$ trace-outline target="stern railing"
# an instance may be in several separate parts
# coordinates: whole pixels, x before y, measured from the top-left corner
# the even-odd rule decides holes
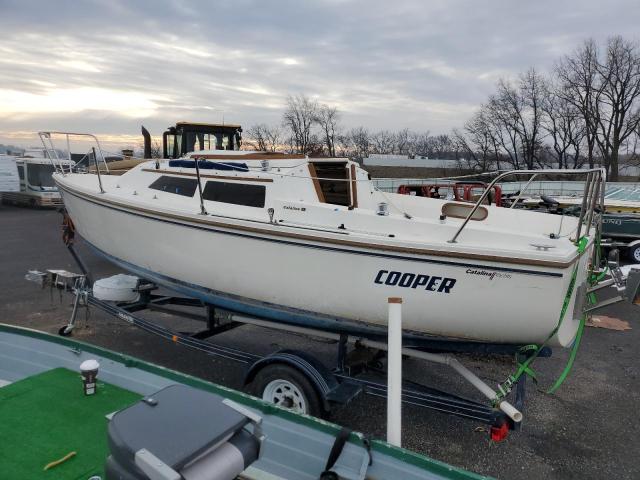
[[[95,142],[95,147],[91,147],[94,156],[94,160],[98,174],[100,173],[97,156],[100,156],[100,162],[104,165],[104,169],[108,174],[109,168],[99,140],[95,135],[86,133],[67,132],[57,131],[44,131],[38,133],[46,153],[46,155],[50,160],[56,172],[64,176],[73,171],[73,164],[71,156],[71,137],[87,138],[91,141]],[[54,144],[54,136],[62,136],[65,138],[68,164],[64,164]]]
[[[523,194],[535,178],[541,175],[555,175],[586,176],[578,225],[574,241],[578,242],[582,235],[583,223],[586,229],[585,236],[590,233],[596,208],[600,207],[604,212],[604,195],[606,183],[606,171],[602,168],[597,169],[581,170],[550,169],[546,170],[516,170],[504,172],[496,172],[496,177],[489,183],[451,239],[447,243],[457,243],[458,238],[480,206],[486,199],[494,186],[500,181],[510,176],[527,175],[532,176],[514,200],[510,208],[514,208]],[[596,231],[600,232],[602,219],[600,214],[597,221]]]

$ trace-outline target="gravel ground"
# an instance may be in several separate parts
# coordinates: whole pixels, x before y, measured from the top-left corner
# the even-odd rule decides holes
[[[403,446],[447,463],[483,474],[505,479],[559,478],[592,479],[607,477],[622,479],[640,479],[640,444],[637,439],[640,421],[636,408],[640,405],[640,360],[636,354],[640,331],[637,327],[640,308],[614,305],[605,314],[631,322],[632,329],[624,332],[592,328],[587,329],[573,372],[561,389],[553,396],[537,392],[530,384],[523,427],[502,443],[491,443],[479,424],[408,406],[403,409]],[[54,211],[37,210],[0,206],[0,321],[55,333],[64,324],[71,310],[70,297],[52,293],[24,280],[27,269],[61,268],[78,271],[60,239],[60,215]],[[80,327],[74,333],[75,338],[118,351],[235,388],[241,388],[244,370],[240,364],[207,356],[154,337],[93,309],[87,319],[81,311]],[[248,326],[221,334],[216,341],[255,353],[264,354],[286,347],[306,350],[330,362],[336,349],[329,342]],[[369,396],[361,396],[348,406],[332,413],[330,420],[379,438],[385,435],[385,401]],[[476,393],[438,366],[410,359],[405,362],[405,376],[477,399]],[[462,362],[494,386],[514,370],[511,360],[465,357]],[[545,384],[553,380],[565,365],[568,352],[556,351],[551,359],[541,359],[536,366]],[[116,268],[91,254],[79,241],[77,247],[97,277],[119,272]],[[156,314],[157,321],[180,329],[195,328],[192,321],[177,321],[168,315]]]

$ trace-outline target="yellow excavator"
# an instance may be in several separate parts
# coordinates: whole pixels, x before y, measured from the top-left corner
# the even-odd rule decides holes
[[[242,126],[235,124],[216,124],[185,122],[179,122],[174,126],[169,127],[162,135],[162,158],[168,159],[179,158],[193,151],[212,150],[240,150],[242,143]],[[143,125],[141,129],[144,140],[144,154],[142,159],[133,157],[133,151],[123,151],[123,159],[109,163],[109,173],[113,175],[120,175],[142,162],[158,156],[158,152],[152,152],[151,134]]]

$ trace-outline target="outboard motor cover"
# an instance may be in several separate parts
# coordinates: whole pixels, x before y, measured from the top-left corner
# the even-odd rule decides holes
[[[118,274],[116,275],[100,279],[95,282],[93,286],[93,295],[98,299],[103,301],[122,302],[131,303],[139,300],[140,296],[137,290],[140,280],[138,277],[124,274]]]

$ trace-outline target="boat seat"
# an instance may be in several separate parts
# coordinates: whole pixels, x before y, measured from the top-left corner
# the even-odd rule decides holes
[[[259,440],[244,427],[252,420],[239,411],[224,403],[221,396],[182,385],[171,385],[115,414],[108,425],[108,441],[110,453],[106,466],[106,478],[110,480],[185,479],[189,480],[234,478],[258,458]]]

